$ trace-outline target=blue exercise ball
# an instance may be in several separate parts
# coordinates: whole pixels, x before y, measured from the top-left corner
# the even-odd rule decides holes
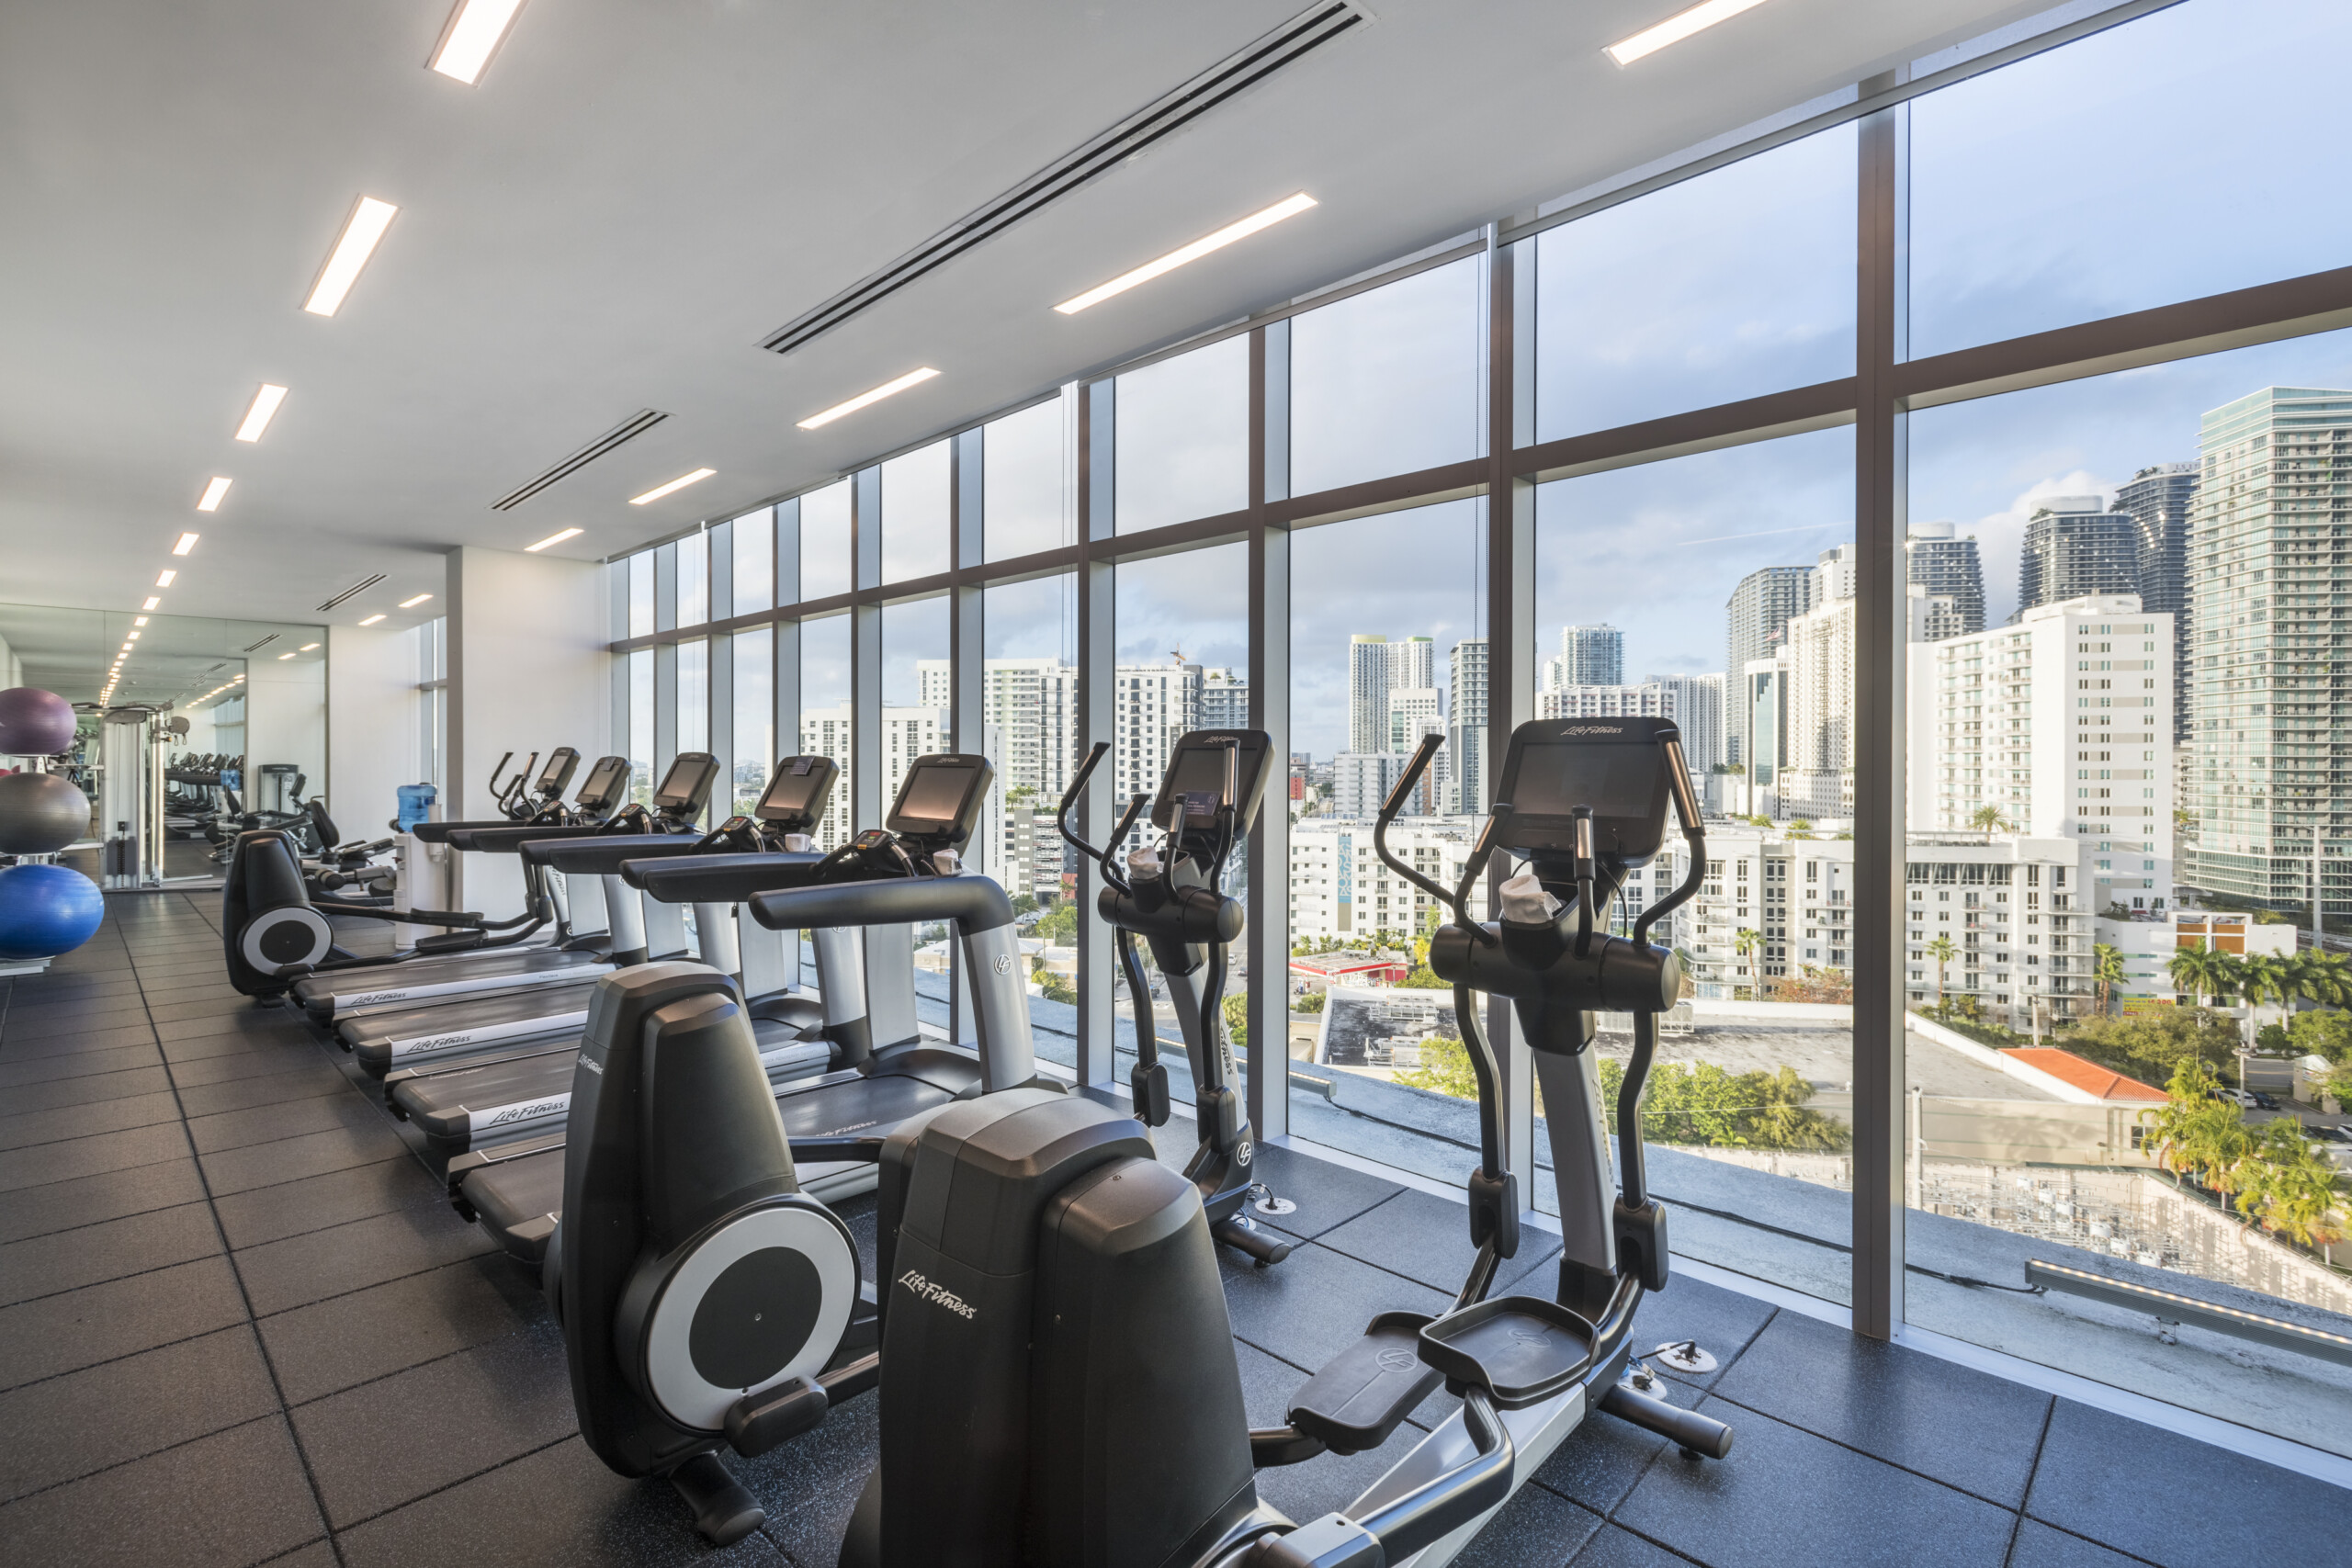
[[[104,916],[104,898],[96,884],[70,867],[49,863],[27,863],[0,870],[0,959],[16,960],[52,957],[79,948],[97,931]]]

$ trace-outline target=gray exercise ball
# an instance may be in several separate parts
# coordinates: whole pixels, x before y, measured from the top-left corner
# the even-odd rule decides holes
[[[89,831],[92,806],[86,795],[68,779],[59,774],[28,773],[0,776],[0,852],[14,854],[50,853],[62,849]]]

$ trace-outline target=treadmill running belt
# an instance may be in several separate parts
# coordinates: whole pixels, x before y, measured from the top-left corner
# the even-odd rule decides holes
[[[603,974],[613,966],[604,954],[591,951],[534,947],[515,951],[455,954],[354,971],[334,971],[309,976],[295,984],[293,995],[308,1014],[324,1022],[372,1008],[421,1006],[432,1001],[562,982],[576,973]]]
[[[594,980],[477,999],[444,1007],[413,1009],[356,1018],[338,1026],[337,1032],[366,1068],[379,1077],[392,1066],[455,1052],[482,1049],[548,1035],[576,1034],[585,1027]]]

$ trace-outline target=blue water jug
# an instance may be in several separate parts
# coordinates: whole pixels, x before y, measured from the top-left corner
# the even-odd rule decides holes
[[[396,786],[399,803],[396,830],[402,832],[411,831],[417,824],[429,820],[431,809],[437,797],[436,787],[428,783]]]

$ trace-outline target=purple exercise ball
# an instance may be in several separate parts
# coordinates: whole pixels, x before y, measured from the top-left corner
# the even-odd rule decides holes
[[[38,688],[19,687],[0,692],[0,755],[50,757],[71,749],[76,729],[76,717],[71,704],[54,694]]]
[[[25,863],[0,870],[0,961],[52,957],[79,948],[97,931],[104,916],[103,894],[91,879],[69,867],[50,863]]]

